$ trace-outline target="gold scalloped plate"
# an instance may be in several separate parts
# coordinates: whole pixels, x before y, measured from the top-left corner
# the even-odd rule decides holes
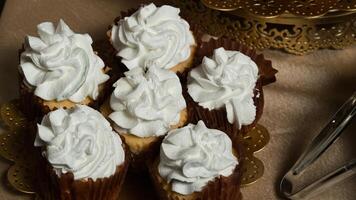
[[[202,0],[203,2],[196,0],[170,0],[169,2],[175,6],[181,8],[182,14],[190,23],[198,26],[203,32],[216,37],[228,37],[254,49],[261,50],[270,48],[273,49],[282,49],[292,54],[301,55],[307,54],[319,49],[331,48],[332,49],[342,49],[356,43],[356,0],[344,1],[342,0],[319,0],[327,4],[323,5],[315,0],[295,0],[291,1],[281,0],[273,0],[269,1],[263,0]],[[232,8],[237,3],[239,9]],[[319,6],[325,9],[318,10]],[[335,4],[335,1],[339,1],[339,4]],[[220,8],[211,8],[215,6]]]
[[[241,142],[243,145],[245,152],[242,163],[242,175],[241,186],[247,186],[252,184],[262,177],[264,173],[264,167],[263,162],[254,156],[254,152],[255,153],[263,149],[268,143],[270,138],[267,129],[261,125],[258,124],[249,132],[244,136]]]
[[[293,0],[289,1],[283,0],[224,0],[200,0],[204,5],[212,9],[222,11],[231,11],[235,10],[240,9],[246,10],[252,14],[261,16],[266,17],[276,17],[281,15],[285,13],[289,13],[298,16],[311,18],[321,16],[331,11],[356,11],[356,0]]]
[[[4,158],[15,163],[15,164],[10,167],[7,173],[7,177],[10,184],[14,188],[19,191],[24,193],[33,194],[34,192],[34,171],[35,169],[33,161],[33,149],[28,147],[28,141],[26,136],[28,127],[27,125],[27,121],[25,117],[19,108],[19,102],[16,100],[14,100],[9,102],[2,105],[0,109],[0,113],[1,119],[7,130],[0,134],[0,155]]]
[[[34,161],[35,150],[32,145],[28,141],[28,127],[26,119],[19,109],[19,105],[17,100],[14,100],[2,105],[0,110],[1,118],[7,130],[0,135],[0,156],[15,163],[9,169],[7,173],[7,177],[10,184],[13,188],[22,193],[33,194],[35,193],[34,185],[36,165],[33,161]],[[264,175],[264,166],[262,161],[255,157],[254,153],[259,151],[266,146],[269,141],[269,134],[266,128],[260,125],[257,125],[239,141],[243,144],[245,155],[242,159],[242,172],[243,172],[241,184],[243,186],[249,185],[255,182]]]

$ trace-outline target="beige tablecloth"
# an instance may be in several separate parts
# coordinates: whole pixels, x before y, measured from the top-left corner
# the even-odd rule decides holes
[[[296,56],[277,51],[264,50],[267,58],[272,60],[274,67],[279,70],[276,83],[265,88],[265,105],[264,114],[260,123],[267,127],[271,135],[271,140],[267,147],[256,155],[263,160],[265,167],[265,173],[262,179],[250,186],[243,188],[243,194],[246,199],[258,200],[262,199],[269,200],[280,199],[277,195],[278,182],[285,171],[290,167],[302,150],[343,101],[356,89],[356,47],[352,47],[338,51],[332,50],[323,50],[304,56]],[[138,1],[108,0],[7,0],[4,10],[0,19],[0,103],[17,97],[17,67],[18,57],[17,50],[20,48],[26,34],[36,35],[36,24],[47,20],[56,22],[61,17],[77,32],[88,32],[96,39],[104,38],[106,28],[121,11],[138,5]],[[325,156],[314,165],[301,180],[306,181],[312,180],[335,168],[351,158],[356,158],[356,123],[353,123],[331,149],[327,151]],[[351,178],[313,198],[325,200],[356,200],[356,178]],[[13,191],[2,181],[0,185],[0,199],[4,200],[17,199],[28,199],[29,197]],[[10,163],[0,158],[0,175],[4,181]],[[132,190],[138,193],[137,186],[129,184],[125,186],[124,199],[142,199],[142,197],[132,198],[128,197]],[[141,185],[149,184],[144,181]]]

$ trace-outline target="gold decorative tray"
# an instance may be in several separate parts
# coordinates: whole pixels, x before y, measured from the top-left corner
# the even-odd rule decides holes
[[[355,43],[356,39],[356,0],[295,0],[291,1],[279,0],[200,0],[170,0],[174,5],[181,8],[183,15],[193,23],[198,25],[201,29],[211,35],[219,37],[224,36],[235,39],[241,43],[256,49],[261,50],[268,48],[273,48],[282,49],[290,53],[301,55],[308,53],[321,48],[326,48],[341,49]]]
[[[331,11],[356,11],[356,0],[293,0],[289,1],[283,0],[201,0],[202,3],[208,7],[216,10],[227,11],[231,11],[235,10],[240,9],[246,10],[252,14],[261,16],[266,17],[274,17],[279,16],[286,13],[292,14],[297,16],[308,17],[314,17],[321,16]]]
[[[35,194],[35,176],[36,164],[34,161],[35,150],[29,136],[29,130],[31,127],[24,115],[20,110],[18,100],[14,100],[3,104],[0,108],[0,113],[2,125],[6,130],[0,134],[0,156],[12,162],[13,164],[9,169],[7,173],[7,179],[10,185],[16,190],[23,193],[31,194]],[[242,170],[243,174],[242,181],[242,186],[246,186],[251,184],[261,178],[264,172],[264,167],[262,162],[258,158],[254,157],[254,153],[262,149],[269,141],[269,134],[266,128],[258,124],[256,127],[239,141],[243,144],[245,154],[243,158],[243,163]],[[153,189],[149,182],[141,177],[137,177],[133,174],[128,174],[122,193],[123,199],[131,199],[132,196],[139,195],[144,198],[152,199],[154,198]],[[137,195],[134,191],[140,188],[141,193]]]

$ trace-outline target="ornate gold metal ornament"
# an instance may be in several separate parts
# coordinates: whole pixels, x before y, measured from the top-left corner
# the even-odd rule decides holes
[[[230,11],[240,9],[246,10],[247,11],[254,15],[257,15],[265,17],[276,17],[281,15],[287,13],[297,16],[312,18],[322,16],[331,11],[356,11],[356,0],[293,0],[289,1],[283,0],[200,0],[203,4],[212,9],[223,11]]]
[[[348,1],[344,0],[296,0],[292,1],[278,0],[243,0],[170,0],[174,5],[181,8],[184,17],[188,19],[190,23],[198,25],[204,32],[217,37],[225,36],[236,40],[243,44],[259,50],[270,48],[282,49],[290,53],[301,55],[323,48],[341,49],[350,45],[356,41],[356,1],[352,0]]]
[[[257,124],[251,131],[244,135],[241,142],[245,151],[242,163],[242,173],[241,186],[247,186],[252,184],[262,177],[264,173],[264,167],[263,162],[254,156],[254,153],[259,151],[265,147],[268,143],[270,138],[267,129],[261,125]]]
[[[9,169],[7,174],[7,178],[11,186],[15,189],[19,191],[24,193],[33,194],[34,192],[35,169],[34,148],[31,148],[33,144],[28,144],[29,140],[28,139],[28,126],[26,118],[20,110],[18,101],[15,100],[10,102],[3,104],[0,111],[1,115],[1,119],[5,126],[7,130],[0,134],[0,155],[4,158],[15,163]]]

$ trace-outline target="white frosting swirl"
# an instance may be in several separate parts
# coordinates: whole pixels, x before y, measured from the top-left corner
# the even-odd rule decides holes
[[[172,190],[178,193],[185,195],[190,194],[196,191],[201,191],[202,189],[208,182],[221,175],[226,177],[232,174],[233,171],[238,163],[237,159],[232,152],[232,143],[229,137],[223,132],[216,129],[208,129],[202,121],[198,121],[197,125],[190,124],[182,128],[170,131],[164,140],[161,146],[160,161],[158,168],[160,176],[172,184]]]
[[[258,67],[251,58],[237,51],[227,51],[223,48],[214,49],[214,54],[212,58],[204,57],[201,65],[190,72],[188,76],[188,91],[191,97],[201,106],[210,110],[214,109],[218,109],[225,105],[228,120],[230,124],[237,122],[239,126],[244,125],[248,125],[254,121],[256,114],[256,108],[253,101],[254,89],[258,76]]]
[[[111,34],[111,38],[113,45],[118,52],[118,56],[122,57],[122,62],[130,69],[137,67],[141,67],[145,68],[154,65],[167,69],[171,68],[179,63],[188,59],[191,52],[191,46],[196,44],[195,43],[193,36],[189,29],[189,24],[179,16],[180,9],[166,5],[159,7],[157,7],[152,3],[142,7],[131,16],[130,17],[126,17],[118,22],[118,25],[113,25]]]
[[[47,158],[59,177],[61,173],[73,172],[75,180],[81,179],[92,178],[94,181],[99,178],[109,177],[115,173],[117,166],[121,165],[125,159],[125,154],[122,146],[122,142],[120,138],[112,129],[109,122],[97,111],[87,106],[81,105],[77,105],[76,107],[68,110],[60,109],[53,111],[46,115],[38,126],[38,130],[34,146],[44,146],[43,156]]]
[[[103,73],[104,63],[94,52],[91,45],[92,41],[91,37],[87,34],[75,34],[61,19],[55,29],[54,23],[46,22],[42,23],[37,26],[39,37],[26,36],[26,49],[21,55],[21,62],[20,67],[25,77],[25,81],[28,85],[35,87],[34,94],[45,100],[69,100],[78,103],[89,97],[95,100],[98,95],[98,85],[108,80],[109,76]]]
[[[176,74],[170,71],[156,67],[150,67],[146,73],[143,72],[142,68],[135,68],[125,73],[125,77],[118,80],[114,85],[115,89],[111,96],[110,105],[113,111],[109,116],[110,119],[114,121],[117,126],[125,131],[140,137],[160,136],[166,133],[170,128],[170,126],[178,123],[180,119],[180,112],[187,107],[182,94],[182,89],[179,79]]]

